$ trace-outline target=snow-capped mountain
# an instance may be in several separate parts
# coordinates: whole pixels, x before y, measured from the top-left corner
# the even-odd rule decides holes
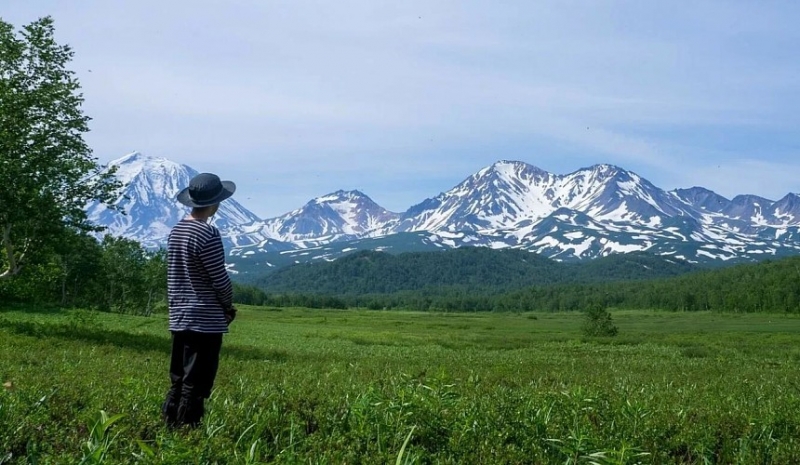
[[[397,225],[389,225],[395,231],[441,230],[486,232],[500,230],[518,230],[521,236],[540,220],[563,208],[582,212],[599,221],[622,222],[635,222],[657,225],[667,218],[686,214],[681,203],[671,196],[637,175],[611,165],[598,165],[561,176],[548,173],[528,164],[514,161],[501,161],[481,170],[452,189],[413,207],[403,214]]]
[[[702,187],[664,191],[635,173],[608,164],[595,165],[564,175],[552,174],[520,161],[499,161],[470,176],[451,189],[399,213],[389,212],[360,191],[339,191],[316,198],[296,210],[262,221],[234,200],[224,201],[214,222],[222,231],[236,266],[253,270],[256,264],[267,267],[312,260],[330,260],[350,251],[371,248],[393,251],[422,250],[464,246],[511,247],[533,251],[562,260],[586,259],[616,253],[643,251],[701,262],[755,259],[800,253],[800,195],[789,194],[777,202],[747,194],[728,199]],[[118,203],[129,215],[122,215],[95,204],[89,207],[90,219],[109,228],[109,232],[139,240],[149,245],[161,245],[170,227],[186,213],[173,198],[197,171],[165,159],[134,153],[112,162],[127,188]]]
[[[711,214],[710,219],[716,218],[722,220],[738,220],[751,227],[768,226],[780,227],[800,224],[800,196],[791,192],[779,200],[775,201],[752,195],[739,195],[730,200],[702,187],[694,187],[689,189],[679,189],[671,192],[680,200],[699,212]]]
[[[686,189],[677,189],[671,192],[676,197],[690,207],[698,211],[720,214],[730,205],[730,200],[703,187],[694,187]]]
[[[187,186],[191,178],[199,173],[192,168],[163,158],[146,156],[138,152],[133,152],[109,163],[108,168],[116,167],[116,175],[124,187],[115,203],[124,213],[108,208],[104,205],[96,203],[90,204],[87,208],[88,217],[92,222],[107,227],[106,233],[135,239],[150,247],[163,244],[172,226],[187,214],[189,209],[178,203],[175,199],[179,191]],[[212,223],[219,228],[223,235],[231,239],[241,235],[244,228],[261,220],[257,216],[231,198],[221,204],[218,212],[212,219]],[[254,242],[247,237],[242,244],[251,244]]]
[[[279,217],[264,221],[261,230],[266,236],[288,242],[293,242],[305,245],[326,243],[376,235],[378,230],[388,223],[400,216],[383,208],[366,195],[357,190],[346,191],[340,190],[333,193],[313,199],[302,207]]]
[[[800,228],[800,198],[792,193],[777,203],[755,196],[739,196],[730,200],[702,187],[665,192],[637,174],[612,165],[596,165],[564,175],[556,175],[519,161],[500,161],[475,173],[451,189],[413,206],[392,220],[388,214],[383,225],[376,221],[368,233],[355,234],[359,240],[352,240],[353,235],[342,234],[335,238],[303,235],[303,256],[288,252],[284,258],[293,257],[294,261],[335,258],[342,253],[378,244],[363,238],[402,236],[404,241],[380,241],[383,249],[400,251],[476,245],[497,248],[511,247],[529,250],[562,260],[586,259],[616,253],[647,251],[693,261],[753,260],[764,257],[800,253],[800,244],[797,239]],[[275,220],[275,224],[292,224],[307,215],[299,210]],[[342,240],[349,241],[336,248],[329,245]],[[272,237],[290,238],[273,233]]]
[[[770,224],[776,226],[784,226],[800,224],[800,196],[794,193],[790,193],[771,205],[767,211],[767,216],[770,220]]]
[[[546,187],[552,183],[554,176],[525,163],[501,161],[479,171],[450,190],[412,207],[401,216],[396,224],[387,225],[390,232],[401,232],[425,230],[430,231],[446,230],[451,231],[481,231],[512,226],[522,218],[538,219],[548,213]]]

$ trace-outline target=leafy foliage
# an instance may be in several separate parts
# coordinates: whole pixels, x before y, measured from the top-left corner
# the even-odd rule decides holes
[[[12,25],[0,20],[0,132],[0,247],[0,279],[19,274],[26,264],[42,264],[67,230],[90,230],[83,207],[92,199],[108,203],[119,186],[111,171],[101,174],[100,169],[82,135],[88,131],[88,118],[81,111],[83,100],[78,81],[67,67],[74,54],[69,46],[58,45],[55,40],[52,18],[46,17],[27,25],[17,35]]]
[[[54,37],[53,19],[46,17],[25,26],[17,34],[12,25],[0,20],[0,294],[7,301],[36,302],[66,306],[71,305],[148,314],[165,301],[166,273],[163,253],[148,253],[137,242],[107,237],[100,243],[88,233],[99,229],[88,223],[84,209],[92,199],[109,204],[120,186],[114,176],[114,170],[102,171],[82,137],[88,130],[89,118],[82,113],[83,99],[78,81],[67,67],[74,54],[69,46],[57,44]]]

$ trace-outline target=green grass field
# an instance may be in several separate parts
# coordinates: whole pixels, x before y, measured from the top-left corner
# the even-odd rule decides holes
[[[160,425],[159,410],[167,385],[169,341],[165,316],[143,317],[77,311],[13,308],[0,310],[0,416],[0,463],[501,463],[800,463],[800,318],[788,315],[684,313],[612,312],[620,336],[609,339],[584,339],[580,333],[581,314],[435,314],[394,312],[243,308],[225,339],[220,370],[204,424],[195,431],[171,431]]]

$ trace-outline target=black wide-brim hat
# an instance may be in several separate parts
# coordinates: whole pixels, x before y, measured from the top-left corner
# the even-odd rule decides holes
[[[236,185],[231,181],[221,181],[217,175],[209,173],[201,173],[191,179],[189,186],[178,193],[177,200],[184,205],[191,207],[205,207],[217,204],[232,196],[236,189]]]

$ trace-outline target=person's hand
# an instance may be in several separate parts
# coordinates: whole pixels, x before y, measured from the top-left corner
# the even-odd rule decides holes
[[[224,313],[225,315],[226,324],[229,325],[234,320],[236,316],[237,310],[234,306],[229,307],[231,308],[226,309]]]

